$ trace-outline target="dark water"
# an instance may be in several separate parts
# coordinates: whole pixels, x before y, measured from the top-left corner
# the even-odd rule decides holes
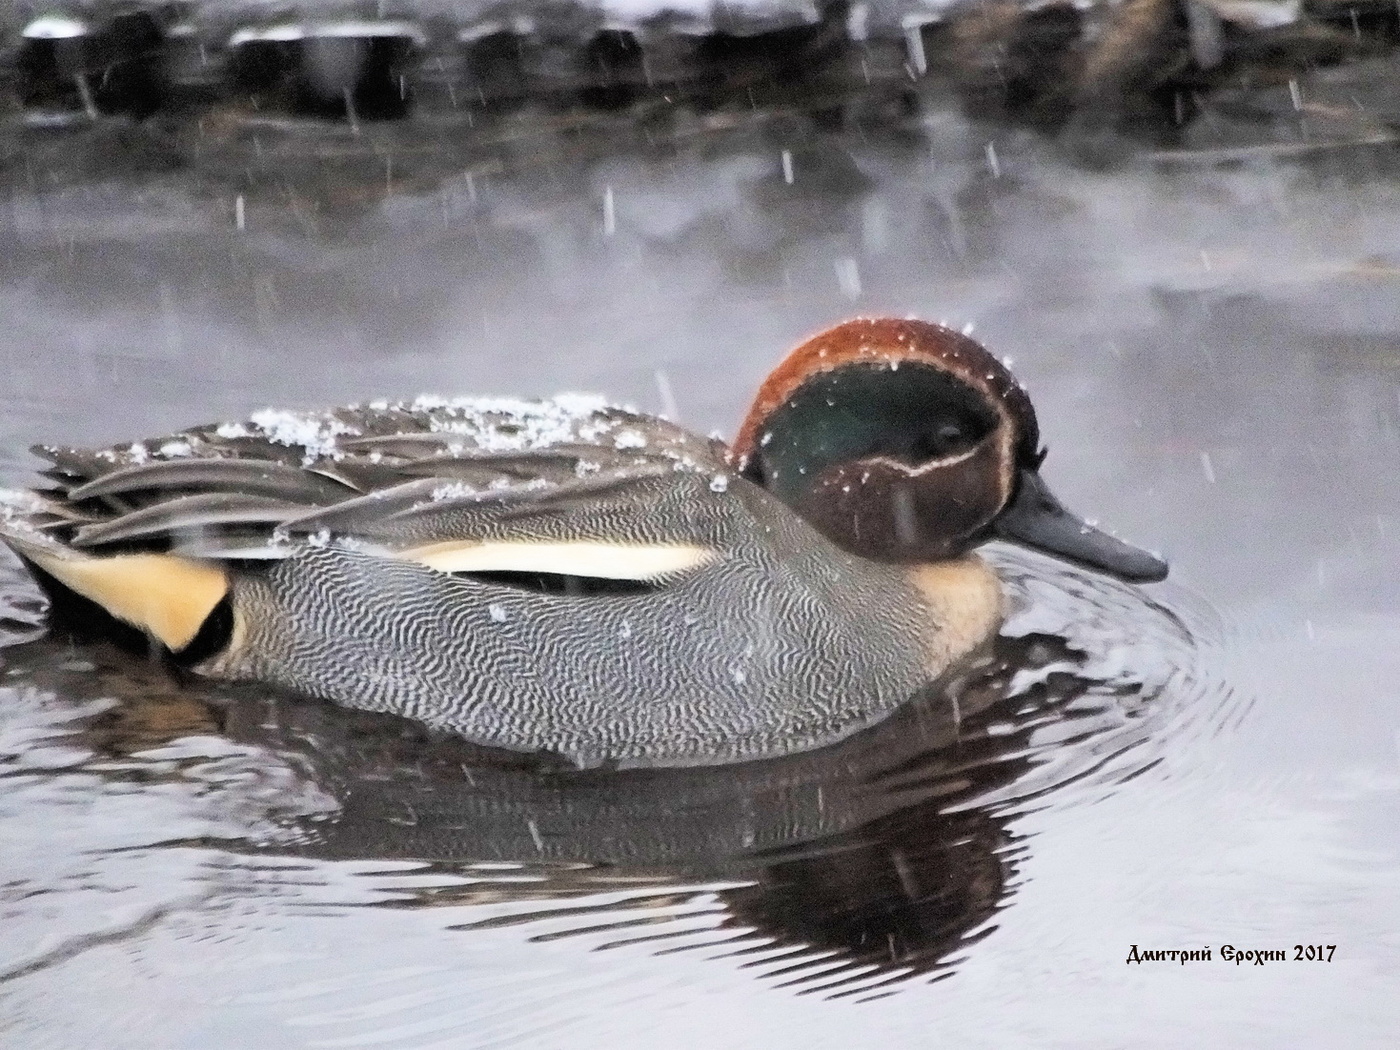
[[[718,772],[569,773],[500,760],[395,723],[248,688],[179,680],[137,658],[42,637],[37,594],[10,560],[0,567],[0,916],[0,1030],[18,1047],[993,1046],[1391,1047],[1400,1028],[1400,845],[1400,469],[1400,169],[1390,145],[1194,158],[1132,154],[1093,168],[1042,142],[935,112],[903,126],[818,133],[794,117],[731,116],[653,126],[518,119],[471,138],[446,125],[330,130],[276,124],[5,133],[0,221],[0,482],[24,483],[30,442],[127,440],[252,410],[413,395],[594,390],[728,434],[766,368],[808,331],[856,312],[910,314],[969,325],[1028,382],[1051,453],[1045,473],[1067,502],[1172,557],[1172,582],[1140,591],[996,551],[1016,608],[993,654],[942,697],[828,751]],[[1211,962],[1124,964],[1132,948],[1213,950]],[[1287,961],[1238,967],[1219,958],[1222,946],[1285,950]],[[1293,961],[1293,944],[1336,945],[1330,962]]]

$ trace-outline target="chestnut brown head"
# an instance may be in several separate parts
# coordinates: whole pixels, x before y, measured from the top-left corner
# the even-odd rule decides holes
[[[1167,568],[1159,560],[1091,528],[1056,502],[1037,474],[1042,458],[1038,426],[1029,398],[1004,365],[972,339],[942,326],[914,320],[854,319],[827,330],[799,346],[764,380],[732,450],[737,468],[746,478],[767,488],[836,543],[863,556],[887,561],[922,562],[953,558],[996,535],[1126,579],[1161,579]]]

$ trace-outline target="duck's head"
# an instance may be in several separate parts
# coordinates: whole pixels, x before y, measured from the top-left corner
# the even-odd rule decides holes
[[[736,467],[747,478],[767,488],[836,543],[866,557],[899,562],[927,562],[956,557],[988,539],[1002,538],[1132,582],[1156,581],[1166,577],[1167,564],[1088,525],[1057,502],[1038,473],[1043,459],[1036,416],[1028,396],[1004,365],[973,340],[945,327],[915,320],[857,319],[838,325],[802,343],[766,378],[732,448]]]

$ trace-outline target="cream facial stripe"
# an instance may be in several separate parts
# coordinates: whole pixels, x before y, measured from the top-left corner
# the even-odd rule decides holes
[[[640,545],[609,543],[600,541],[538,542],[468,542],[451,541],[425,545],[402,552],[400,556],[445,573],[470,572],[533,572],[619,580],[650,580],[689,571],[714,561],[719,555],[712,549],[688,545]]]
[[[137,554],[106,557],[66,557],[30,549],[23,551],[37,566],[69,589],[99,605],[114,617],[143,630],[175,652],[188,645],[228,589],[228,578],[223,569],[209,563],[163,554]]]
[[[933,459],[919,465],[912,465],[884,456],[871,456],[864,462],[877,463],[889,467],[912,478],[916,478],[936,470],[952,466],[970,459],[981,449],[983,444],[979,443],[966,450],[943,458]]]

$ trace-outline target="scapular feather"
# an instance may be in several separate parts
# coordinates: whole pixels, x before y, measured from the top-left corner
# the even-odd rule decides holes
[[[324,474],[265,460],[190,458],[186,459],[159,460],[117,469],[69,491],[68,499],[74,501],[109,495],[151,490],[190,489],[274,498],[296,503],[321,504],[343,498],[356,490]]]
[[[307,505],[259,496],[248,496],[225,493],[203,493],[162,502],[127,513],[106,522],[79,528],[71,541],[74,547],[87,548],[136,540],[167,540],[179,533],[237,525],[261,524],[275,525],[306,513]]]

